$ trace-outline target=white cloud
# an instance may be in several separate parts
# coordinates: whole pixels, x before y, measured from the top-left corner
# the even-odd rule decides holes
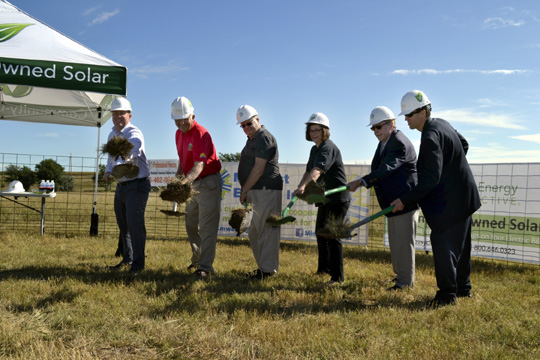
[[[515,21],[498,17],[494,18],[489,18],[484,20],[484,28],[491,29],[495,29],[507,27],[518,27],[523,25],[526,23],[523,20]]]
[[[488,107],[501,106],[505,106],[507,105],[499,100],[493,100],[489,98],[480,98],[482,99],[478,99],[477,102],[480,103],[480,107],[484,108]]]
[[[454,110],[446,110],[435,112],[434,111],[433,116],[442,118],[451,122],[464,122],[468,124],[483,126],[494,128],[524,130],[526,127],[517,123],[514,118],[507,115],[481,112],[476,112],[466,109],[456,109]]]
[[[97,7],[90,8],[84,11],[83,14],[85,16],[87,16],[99,9],[102,6],[95,6]]]
[[[512,150],[499,145],[491,145],[486,147],[470,147],[470,148],[467,154],[467,159],[471,164],[492,163],[538,162],[538,158],[540,157],[540,150]]]
[[[37,136],[39,137],[53,138],[57,138],[59,137],[59,133],[42,133]]]
[[[531,70],[513,69],[482,70],[451,69],[445,70],[425,69],[413,70],[399,69],[391,72],[391,75],[401,75],[405,76],[410,75],[420,75],[424,74],[431,75],[440,75],[462,73],[475,73],[485,75],[519,75],[527,73],[532,72]]]
[[[115,11],[109,12],[103,12],[95,18],[94,19],[89,25],[90,26],[103,23],[112,17],[118,14],[121,11],[118,9],[113,10]]]
[[[146,65],[138,67],[132,68],[129,71],[130,74],[133,74],[141,78],[147,78],[151,75],[159,75],[164,74],[168,75],[182,71],[188,71],[190,67],[184,67],[174,64],[169,64],[165,65]]]
[[[532,134],[528,135],[512,136],[511,138],[524,141],[536,143],[540,144],[540,134]]]

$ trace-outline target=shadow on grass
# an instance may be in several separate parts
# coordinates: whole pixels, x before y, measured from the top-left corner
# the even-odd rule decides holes
[[[181,310],[190,314],[213,311],[231,316],[240,311],[247,312],[274,314],[289,317],[299,314],[309,314],[360,311],[382,308],[404,308],[413,311],[421,311],[427,299],[415,300],[411,302],[406,297],[394,296],[379,288],[379,284],[364,284],[352,281],[335,288],[329,288],[310,275],[298,276],[283,274],[261,281],[245,279],[245,274],[240,271],[231,271],[212,275],[207,279],[198,279],[186,271],[156,270],[149,269],[135,275],[131,274],[126,271],[112,271],[107,268],[99,267],[30,266],[21,268],[0,271],[0,281],[27,280],[53,281],[55,290],[40,299],[12,305],[13,310],[21,312],[32,311],[37,308],[46,308],[58,303],[71,303],[85,291],[72,291],[73,280],[89,285],[102,284],[110,284],[113,291],[118,291],[118,285],[134,287],[147,297],[158,297],[163,295],[171,299],[166,304],[142,310],[154,316],[166,316],[172,312]],[[366,288],[368,293],[376,293],[365,296]]]

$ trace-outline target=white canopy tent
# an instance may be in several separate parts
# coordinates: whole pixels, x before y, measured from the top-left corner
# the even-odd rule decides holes
[[[115,97],[126,94],[127,69],[64,35],[4,0],[0,0],[0,120],[8,120],[98,127],[95,192],[91,232],[92,236],[97,234],[97,216],[96,212],[100,130],[101,126],[111,117],[110,106]]]

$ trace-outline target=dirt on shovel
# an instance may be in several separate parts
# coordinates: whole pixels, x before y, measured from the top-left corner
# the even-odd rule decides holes
[[[112,172],[113,177],[117,179],[121,178],[125,176],[127,178],[134,178],[138,176],[139,172],[139,167],[131,163],[123,163],[125,164],[120,164],[113,167]]]
[[[317,195],[323,198],[325,194],[325,190],[323,186],[319,184],[312,180],[307,184],[303,194],[301,195],[297,195],[298,198],[304,201],[308,201],[308,197],[311,195]]]
[[[350,221],[343,218],[330,217],[324,227],[317,231],[317,235],[324,237],[333,239],[348,238],[353,236],[355,234],[351,234],[353,224]]]
[[[190,182],[184,184],[180,184],[181,178],[179,179],[175,179],[167,184],[166,188],[160,194],[161,199],[165,201],[172,201],[178,203],[178,204],[187,202],[190,198],[198,194],[198,191],[194,190]]]
[[[229,221],[229,225],[236,230],[238,236],[247,230],[250,226],[253,214],[253,210],[251,206],[248,205],[247,207],[238,208],[231,211],[231,216]]]
[[[185,215],[187,213],[178,211],[170,210],[159,210],[163,213],[168,216],[180,217]]]
[[[134,146],[133,144],[129,142],[126,138],[118,136],[114,136],[114,137],[110,139],[107,143],[103,145],[101,150],[103,154],[108,154],[115,158],[121,157],[125,161],[129,156]]]

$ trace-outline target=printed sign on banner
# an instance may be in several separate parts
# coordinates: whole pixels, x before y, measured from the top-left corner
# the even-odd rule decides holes
[[[310,241],[316,241],[315,226],[317,207],[298,200],[287,214],[296,218],[294,222],[281,225],[281,239],[287,240]],[[237,172],[239,163],[223,163],[222,176],[224,189],[222,200],[221,222],[219,232],[219,236],[236,236],[236,231],[228,225],[232,210],[242,207],[239,201],[241,190]],[[284,180],[284,185],[282,195],[282,204],[284,208],[290,201],[293,193],[305,172],[305,165],[297,164],[280,164],[280,170]],[[364,188],[354,193],[349,211],[347,215],[350,221],[354,223],[369,215],[369,191]],[[356,229],[357,236],[342,241],[345,243],[360,245],[368,245],[368,226]],[[345,166],[348,180],[353,180],[357,175],[369,173],[369,166]],[[241,236],[248,236],[244,232]]]
[[[482,204],[481,208],[472,216],[472,256],[535,263],[540,264],[540,192],[538,184],[540,177],[540,164],[482,164],[470,165],[476,181]],[[416,250],[422,250],[431,251],[430,236],[431,231],[421,212],[420,214],[416,240]],[[384,245],[388,247],[388,238],[385,230]]]
[[[158,160],[148,160],[148,164],[150,173],[149,179],[152,187],[166,187],[167,184],[174,179],[176,172],[178,168],[178,160],[166,160],[160,159]]]

